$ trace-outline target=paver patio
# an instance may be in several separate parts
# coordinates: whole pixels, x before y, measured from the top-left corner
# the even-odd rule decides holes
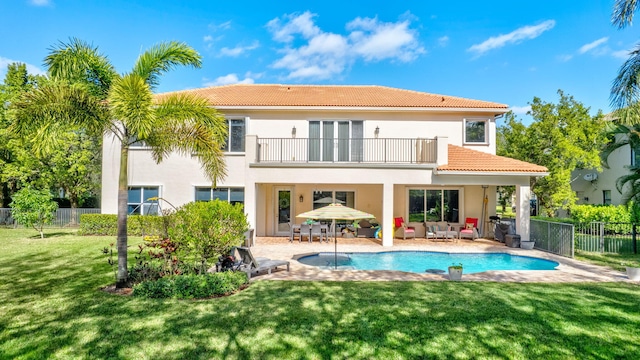
[[[435,241],[431,239],[402,240],[396,239],[393,247],[381,247],[381,240],[358,238],[338,238],[338,252],[378,252],[400,250],[436,251],[458,253],[502,252],[517,255],[531,256],[555,261],[559,263],[557,270],[513,271],[492,271],[463,275],[463,281],[533,282],[613,282],[617,281],[630,282],[625,273],[537,250],[524,250],[517,248],[510,248],[497,241],[485,239],[445,241]],[[270,279],[275,280],[370,281],[438,281],[448,280],[448,275],[444,274],[413,273],[398,271],[329,270],[324,270],[300,263],[296,259],[303,255],[321,252],[334,252],[334,243],[302,242],[295,241],[291,243],[288,237],[257,237],[255,246],[251,247],[254,256],[262,256],[274,259],[289,260],[291,264],[291,272],[279,269],[271,274],[254,276],[252,280]]]

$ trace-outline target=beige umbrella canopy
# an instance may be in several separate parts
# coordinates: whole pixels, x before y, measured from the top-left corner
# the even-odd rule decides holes
[[[312,219],[337,220],[353,220],[373,218],[375,217],[368,213],[348,207],[338,203],[332,203],[327,206],[299,214],[297,217]],[[337,232],[334,224],[335,254],[334,265],[337,269]]]

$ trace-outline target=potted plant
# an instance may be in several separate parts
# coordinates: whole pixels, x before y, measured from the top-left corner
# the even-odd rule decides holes
[[[629,279],[635,281],[640,281],[640,264],[636,262],[629,261],[622,264],[625,268],[626,269],[626,273]]]
[[[460,281],[462,276],[463,270],[463,265],[462,263],[456,264],[455,263],[448,267],[449,277],[449,279],[455,281]]]
[[[521,241],[520,244],[520,248],[523,249],[527,250],[531,250],[534,248],[535,242],[536,241]]]

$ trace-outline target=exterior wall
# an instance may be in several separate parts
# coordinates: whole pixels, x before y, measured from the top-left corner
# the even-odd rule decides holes
[[[439,175],[434,173],[435,164],[382,165],[378,164],[306,164],[302,166],[288,166],[281,164],[261,164],[256,161],[256,138],[291,138],[293,126],[297,138],[308,138],[309,120],[364,120],[364,138],[373,138],[375,129],[379,127],[379,138],[438,138],[438,149],[447,149],[447,143],[463,146],[464,118],[489,118],[489,144],[467,145],[468,148],[495,154],[495,122],[492,113],[477,114],[426,112],[404,112],[288,111],[270,112],[251,110],[241,112],[227,111],[227,118],[244,118],[246,122],[245,153],[230,153],[226,155],[228,176],[217,184],[218,187],[245,187],[245,209],[258,237],[275,233],[275,189],[282,186],[292,190],[293,215],[312,209],[313,190],[355,191],[355,208],[372,213],[383,226],[383,245],[392,245],[393,216],[408,217],[407,201],[409,188],[454,188],[460,190],[459,225],[468,217],[482,218],[483,194],[482,184],[488,186],[486,193],[489,200],[485,217],[495,214],[495,190],[497,185],[528,185],[529,177],[521,175]],[[195,187],[212,185],[201,169],[198,159],[189,155],[171,154],[160,165],[153,161],[150,151],[142,148],[130,149],[129,162],[129,186],[160,186],[160,196],[177,207],[195,200]],[[119,157],[119,143],[107,135],[104,140],[103,150],[102,213],[116,213]],[[303,195],[303,202],[299,202],[299,195]]]
[[[622,194],[616,189],[616,180],[620,177],[629,173],[628,167],[631,163],[631,151],[629,146],[625,146],[616,150],[610,155],[608,160],[609,168],[603,168],[601,172],[593,169],[583,170],[577,170],[572,173],[572,178],[576,180],[572,183],[572,188],[578,197],[577,204],[604,204],[603,190],[611,190],[611,204],[618,205],[622,203]],[[588,181],[583,178],[585,174],[597,173],[597,179],[593,181]]]

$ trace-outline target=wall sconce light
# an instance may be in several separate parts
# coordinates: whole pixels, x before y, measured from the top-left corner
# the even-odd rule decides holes
[[[374,131],[374,137],[377,138],[378,138],[380,129],[379,128],[378,126],[377,126]]]
[[[296,135],[297,131],[295,126],[294,125],[291,131],[291,134],[292,138],[296,138]]]
[[[302,193],[299,197],[299,202],[301,202],[302,203],[304,199]]]

